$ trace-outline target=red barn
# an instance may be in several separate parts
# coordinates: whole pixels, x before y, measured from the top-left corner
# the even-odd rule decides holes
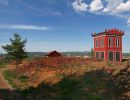
[[[46,56],[47,57],[58,57],[62,56],[62,54],[56,51],[51,51],[53,52],[49,52]]]
[[[94,39],[94,58],[107,60],[116,61],[122,61],[122,36],[124,35],[124,31],[119,30],[114,28],[115,29],[107,29],[103,32],[99,33],[93,33],[92,36]]]

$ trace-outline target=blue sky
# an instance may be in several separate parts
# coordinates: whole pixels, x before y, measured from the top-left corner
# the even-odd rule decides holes
[[[125,31],[125,34],[123,38],[123,52],[130,52],[130,48],[129,44],[130,40],[130,0],[0,0],[0,45],[5,45],[9,43],[9,38],[12,37],[13,33],[19,33],[23,38],[27,38],[27,43],[26,47],[27,51],[43,51],[43,52],[55,50],[62,51],[89,51],[93,46],[93,38],[91,37],[91,33],[96,32],[101,32],[108,28],[118,28]],[[3,52],[3,49],[0,47],[0,52]]]

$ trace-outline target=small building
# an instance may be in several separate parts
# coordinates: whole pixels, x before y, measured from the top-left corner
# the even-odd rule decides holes
[[[46,56],[47,57],[58,57],[62,56],[62,54],[56,51],[51,51],[53,52],[49,52]]]
[[[119,30],[114,28],[115,29],[107,29],[103,32],[99,33],[93,33],[92,36],[94,39],[94,58],[107,60],[116,61],[122,61],[122,36],[124,35],[124,31]]]

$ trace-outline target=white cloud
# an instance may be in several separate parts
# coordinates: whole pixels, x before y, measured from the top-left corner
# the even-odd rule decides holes
[[[122,0],[105,0],[106,2],[106,6],[103,11],[104,12],[111,12],[112,11],[124,1]]]
[[[87,11],[88,9],[88,5],[87,4],[82,1],[84,0],[75,0],[72,4],[72,6],[76,12],[78,12]]]
[[[49,28],[45,26],[41,26],[29,25],[16,25],[4,24],[0,24],[0,28],[3,29],[16,29],[29,30],[49,30]]]
[[[128,19],[127,24],[129,27],[130,25],[130,0],[93,0],[89,3],[88,4],[83,2],[83,0],[74,0],[76,1],[72,2],[72,6],[76,12],[80,12],[84,11],[85,12],[89,12],[94,14],[98,14],[102,15],[100,14],[104,14],[120,17],[126,19]]]
[[[98,11],[102,9],[103,9],[103,4],[101,0],[93,0],[90,5],[90,11],[94,12],[92,11]]]
[[[112,12],[119,13],[126,12],[130,11],[130,0],[125,3],[122,2],[119,6],[117,6],[115,10]]]

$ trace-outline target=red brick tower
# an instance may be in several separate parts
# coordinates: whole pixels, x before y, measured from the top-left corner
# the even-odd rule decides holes
[[[115,61],[122,61],[122,36],[124,35],[124,31],[119,30],[114,28],[115,29],[107,29],[103,32],[99,33],[93,33],[92,36],[94,39],[94,57],[98,59],[101,59]]]

